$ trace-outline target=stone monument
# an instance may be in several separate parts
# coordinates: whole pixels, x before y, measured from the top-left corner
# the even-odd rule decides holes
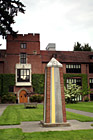
[[[58,62],[55,58],[52,58],[48,64],[47,65],[45,71],[45,85],[44,102],[44,118],[43,123],[42,121],[43,126],[60,126],[60,125],[64,126],[68,126],[69,124],[68,122],[67,124],[66,115],[65,102],[64,89],[63,72],[62,64]]]

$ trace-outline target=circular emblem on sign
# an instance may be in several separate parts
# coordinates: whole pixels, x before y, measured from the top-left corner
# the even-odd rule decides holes
[[[53,61],[52,63],[54,66],[57,65],[56,61]]]

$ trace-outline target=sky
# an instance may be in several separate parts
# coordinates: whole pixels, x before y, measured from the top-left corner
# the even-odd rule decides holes
[[[40,35],[40,46],[41,50],[45,50],[45,49],[49,42],[50,43],[55,43],[56,45],[56,50],[68,51],[72,51],[74,46],[75,42],[78,42],[82,44],[83,46],[85,43],[89,43],[93,50],[93,0],[21,0],[22,3],[26,6],[25,9],[25,14],[19,13],[17,17],[15,17],[15,19],[16,23],[12,26],[15,31],[19,31],[20,34],[37,33],[41,34]],[[0,44],[2,44],[2,46],[0,46],[1,50],[5,48],[5,41],[2,40],[0,36]]]

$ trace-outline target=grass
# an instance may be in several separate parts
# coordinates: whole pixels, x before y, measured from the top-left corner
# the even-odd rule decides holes
[[[93,121],[93,117],[90,117],[78,114],[66,111],[68,112],[66,112],[67,116],[66,114],[67,120],[77,120],[83,122],[92,122]]]
[[[79,102],[81,103],[71,104],[66,104],[66,107],[69,108],[83,111],[88,112],[89,112],[93,113],[93,102]]]
[[[25,110],[24,105],[11,105],[9,106],[8,106],[0,118],[0,125],[7,124],[5,125],[12,124],[20,124],[20,122],[25,121],[36,121],[43,120],[43,105],[38,105],[38,106],[35,110],[35,108],[30,109],[26,109]]]
[[[52,131],[45,132],[41,132],[27,133],[23,133],[21,129],[17,128],[13,128],[15,129],[6,129],[0,130],[0,140],[39,140],[37,139],[42,140],[72,140],[70,139],[77,140],[93,140],[93,130],[82,130],[66,131],[56,131],[52,132]]]
[[[41,104],[40,103],[36,109],[34,108],[30,109],[26,109],[25,110],[24,105],[12,105],[8,106],[0,118],[0,125],[6,125],[11,124],[9,125],[14,124],[19,124],[23,121],[38,121],[43,120],[43,105]],[[70,120],[75,119],[81,121],[93,121],[93,118],[91,117],[89,117],[73,113],[69,112],[67,112],[67,120]]]

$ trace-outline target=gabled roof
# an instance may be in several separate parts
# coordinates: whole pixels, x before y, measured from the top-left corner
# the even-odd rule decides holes
[[[41,49],[40,54],[41,52],[42,63],[48,63],[53,56],[55,56],[58,61],[62,63],[91,63],[92,62],[93,64],[93,59],[90,59],[90,55],[93,55],[93,52],[85,51],[42,51]]]

